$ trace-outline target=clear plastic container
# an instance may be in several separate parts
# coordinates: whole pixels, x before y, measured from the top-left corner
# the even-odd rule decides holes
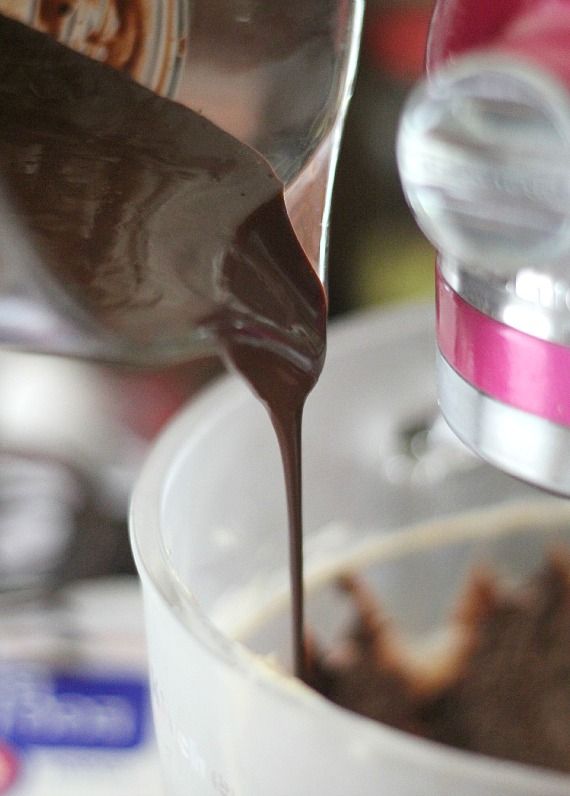
[[[565,796],[570,786],[568,776],[469,754],[421,740],[339,709],[285,673],[290,655],[287,601],[287,543],[283,485],[276,444],[264,412],[239,382],[226,378],[178,416],[151,454],[134,495],[131,522],[133,547],[143,585],[156,726],[168,796],[224,794],[235,796],[375,796],[460,795]],[[552,538],[570,539],[570,508],[565,501],[547,497],[480,462],[451,436],[438,419],[434,397],[432,311],[423,307],[412,307],[353,319],[333,328],[326,370],[307,407],[305,430],[306,560],[309,622],[323,639],[334,638],[344,617],[330,584],[337,571],[350,564],[366,570],[387,607],[411,637],[421,639],[437,631],[468,565],[482,556],[495,560],[516,576],[534,567]]]

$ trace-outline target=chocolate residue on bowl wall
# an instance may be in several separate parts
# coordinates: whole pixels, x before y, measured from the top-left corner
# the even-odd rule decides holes
[[[452,642],[442,657],[419,660],[410,655],[375,599],[359,579],[346,575],[339,583],[355,606],[356,622],[342,644],[325,654],[312,642],[312,685],[336,704],[405,731],[465,750],[570,773],[570,552],[561,549],[551,553],[540,571],[528,582],[511,588],[490,571],[474,571],[460,598],[452,622]]]

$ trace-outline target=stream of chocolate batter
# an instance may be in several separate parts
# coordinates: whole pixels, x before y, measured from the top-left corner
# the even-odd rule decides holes
[[[186,107],[143,88],[127,76],[75,52],[17,22],[0,16],[0,188],[7,193],[10,220],[32,244],[42,267],[29,273],[61,311],[96,330],[114,359],[149,364],[189,360],[205,350],[215,349],[247,382],[269,411],[281,450],[288,496],[295,673],[304,677],[301,476],[301,419],[304,402],[319,376],[325,356],[326,297],[321,283],[294,234],[284,203],[283,185],[261,156]]]

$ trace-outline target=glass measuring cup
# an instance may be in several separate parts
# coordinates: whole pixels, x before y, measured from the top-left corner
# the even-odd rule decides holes
[[[176,103],[157,101],[129,82],[113,80],[108,71],[98,73],[97,100],[90,103],[90,78],[77,78],[78,62],[68,53],[60,70],[61,50],[51,50],[56,68],[44,69],[44,60],[27,59],[23,88],[49,102],[31,109],[37,122],[55,96],[69,99],[65,124],[81,124],[83,148],[79,146],[64,193],[52,179],[40,179],[50,152],[53,176],[68,168],[68,142],[61,146],[49,135],[21,150],[4,152],[4,180],[0,181],[0,219],[4,245],[1,260],[0,342],[53,352],[150,362],[186,358],[202,353],[208,343],[189,317],[187,334],[177,341],[167,327],[169,312],[153,323],[152,310],[162,286],[143,278],[150,258],[166,258],[172,270],[191,282],[187,251],[175,252],[177,236],[185,233],[191,209],[178,205],[179,222],[169,211],[166,221],[154,211],[164,205],[159,191],[165,192],[161,160],[176,164],[182,140],[197,130],[186,128],[179,106],[191,108],[266,158],[285,188],[285,199],[294,229],[321,278],[325,279],[327,227],[332,180],[344,115],[354,74],[363,3],[315,0],[273,3],[248,0],[214,2],[171,0],[118,3],[107,0],[67,3],[15,3],[3,0],[0,12],[134,78],[141,86]],[[136,237],[129,253],[129,266],[142,281],[140,304],[144,322],[136,340],[111,334],[81,302],[81,289],[70,290],[70,278],[48,279],[44,267],[48,256],[58,263],[70,253],[59,249],[55,233],[64,223],[79,230],[79,249],[89,287],[94,278],[90,263],[101,257],[102,238],[91,221],[108,202],[122,192],[113,209],[116,228],[144,227],[144,238]],[[127,189],[118,172],[135,150],[122,133],[138,125],[139,159],[128,175],[135,186]],[[163,147],[150,166],[144,148],[161,123]],[[204,279],[211,279],[216,257],[208,251],[209,274],[189,287],[199,305]],[[106,273],[102,265],[98,277],[106,290],[113,279],[121,283],[124,268]],[[2,57],[6,54],[19,29],[11,28],[4,33]],[[96,158],[88,148],[101,143],[101,125],[110,136]],[[215,221],[221,198],[214,191],[208,200]],[[37,213],[35,205],[48,191],[48,206]],[[3,83],[3,100],[10,99],[10,84]],[[150,105],[159,109],[152,119],[143,109]],[[78,117],[79,107],[87,108],[88,121]],[[108,88],[108,101],[101,101],[101,87]],[[120,145],[126,154],[115,162]],[[7,112],[5,126],[14,118]],[[22,143],[17,128],[13,136]]]

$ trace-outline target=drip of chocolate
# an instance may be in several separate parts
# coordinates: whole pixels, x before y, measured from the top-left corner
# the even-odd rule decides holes
[[[303,675],[302,624],[301,416],[305,400],[320,374],[325,354],[326,300],[322,285],[293,232],[284,203],[283,185],[262,157],[189,109],[157,95],[117,71],[73,51],[15,21],[0,16],[0,186],[8,195],[11,223],[26,232],[42,266],[34,276],[61,311],[96,329],[116,359],[161,363],[188,360],[205,348],[214,348],[243,376],[269,411],[282,452],[288,494],[296,672]]]

